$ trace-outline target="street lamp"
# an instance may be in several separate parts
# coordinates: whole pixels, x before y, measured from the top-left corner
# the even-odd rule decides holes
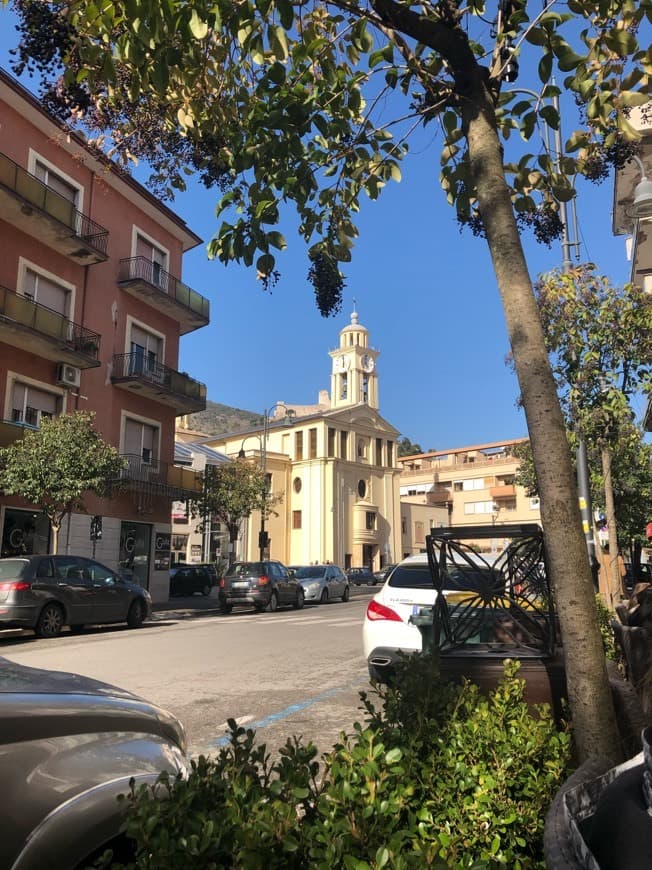
[[[640,219],[652,217],[652,182],[647,177],[645,167],[641,159],[636,155],[632,155],[630,159],[636,163],[641,173],[641,179],[635,188],[632,205],[625,210],[628,216],[636,219]]]
[[[262,437],[258,435],[246,436],[243,440],[237,458],[245,458],[244,444],[248,437],[258,437],[260,445],[260,465],[263,476],[263,484],[259,538],[259,554],[260,562],[264,559],[265,551],[270,542],[266,529],[266,512],[269,489],[266,471],[267,459],[267,441],[270,419],[277,408],[282,407],[286,410],[284,421],[292,421],[297,414],[294,410],[287,407],[284,402],[278,402],[263,411],[263,432]]]

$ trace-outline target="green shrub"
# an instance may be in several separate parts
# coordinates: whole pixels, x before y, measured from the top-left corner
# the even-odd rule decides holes
[[[616,646],[615,638],[613,629],[611,625],[611,620],[615,618],[614,612],[608,608],[600,594],[596,594],[595,597],[598,614],[600,631],[606,658],[617,662],[619,658]]]
[[[320,779],[316,748],[289,740],[272,762],[264,745],[255,746],[253,733],[231,723],[231,742],[213,759],[194,760],[188,779],[171,781],[164,775],[155,788],[142,787],[123,799],[128,802],[127,834],[137,842],[136,868],[241,868],[247,870],[310,868],[360,870],[419,868],[543,867],[542,840],[545,811],[569,770],[570,735],[556,730],[549,710],[544,706],[531,713],[523,698],[524,682],[517,676],[518,662],[506,662],[504,680],[486,698],[472,684],[441,684],[435,660],[416,656],[401,665],[396,685],[377,689],[381,704],[362,693],[367,718],[325,756]],[[162,791],[168,798],[161,801],[154,792]]]

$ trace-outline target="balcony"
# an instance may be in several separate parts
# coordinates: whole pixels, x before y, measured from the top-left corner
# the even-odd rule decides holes
[[[516,486],[512,484],[510,485],[503,485],[493,486],[489,488],[490,497],[495,500],[505,499],[508,498],[512,499],[516,497]]]
[[[156,263],[142,256],[120,260],[118,285],[137,298],[145,297],[151,304],[166,313],[180,323],[180,334],[184,334],[207,325],[209,321],[209,301],[163,269]]]
[[[7,288],[0,286],[0,342],[28,351],[37,356],[81,368],[91,368],[101,365],[98,356],[100,341],[100,335],[69,320],[63,315]]]
[[[10,420],[0,420],[0,448],[8,447],[24,435],[26,431],[35,430],[39,427],[23,423]]]
[[[156,361],[151,360],[138,353],[113,355],[113,369],[111,378],[114,385],[128,390],[174,408],[178,416],[206,409],[206,386],[185,374],[172,369]]]
[[[197,497],[202,492],[202,475],[193,470],[179,467],[175,465],[157,460],[145,461],[139,454],[120,454],[125,463],[120,478],[120,484],[124,489],[134,492],[163,497],[172,500],[185,500]]]
[[[444,488],[442,489],[435,489],[427,494],[427,503],[434,505],[446,505],[451,500],[451,490]]]
[[[0,218],[42,242],[52,249],[83,265],[95,264],[107,260],[108,231],[77,210],[72,202],[25,170],[5,155],[0,153]]]

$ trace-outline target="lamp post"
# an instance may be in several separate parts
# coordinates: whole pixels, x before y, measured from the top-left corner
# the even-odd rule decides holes
[[[266,513],[269,490],[266,470],[267,466],[267,441],[270,419],[277,408],[282,407],[286,409],[285,421],[292,420],[297,413],[292,409],[287,407],[284,402],[278,402],[263,411],[263,432],[262,437],[258,435],[246,436],[243,440],[237,458],[245,458],[244,444],[248,437],[258,437],[260,445],[260,466],[263,477],[263,483],[259,537],[259,560],[263,561],[266,549],[270,542],[266,529]]]

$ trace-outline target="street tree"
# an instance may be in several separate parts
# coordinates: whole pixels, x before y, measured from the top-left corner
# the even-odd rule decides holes
[[[235,548],[242,521],[254,511],[263,511],[267,517],[281,497],[268,491],[267,477],[259,465],[248,460],[239,458],[219,465],[207,465],[204,472],[201,496],[191,501],[191,509],[194,517],[199,517],[203,523],[213,520],[217,520],[226,525],[229,535],[229,564],[233,561]]]
[[[397,442],[397,455],[401,457],[421,454],[424,452],[420,444],[410,442],[412,441],[405,436],[399,438]]]
[[[606,277],[599,275],[593,264],[585,264],[562,272],[557,270],[543,276],[536,285],[536,292],[544,333],[568,426],[582,435],[599,455],[609,543],[610,586],[609,593],[613,604],[622,591],[618,557],[618,539],[613,456],[615,452],[632,457],[640,452],[641,433],[632,423],[631,399],[638,391],[647,391],[652,383],[652,298],[636,285],[613,286]]]
[[[591,578],[564,425],[519,232],[529,224],[538,238],[550,241],[560,229],[559,209],[573,197],[575,176],[603,177],[611,163],[627,161],[635,134],[627,118],[631,108],[646,103],[652,53],[637,41],[639,26],[652,18],[651,0],[552,0],[543,6],[529,0],[498,0],[495,12],[482,0],[409,3],[392,0],[301,0],[245,0],[181,0],[99,3],[94,0],[14,0],[22,25],[18,64],[51,76],[57,61],[64,73],[47,92],[48,105],[97,128],[110,127],[109,145],[116,156],[153,158],[159,177],[183,187],[185,171],[197,168],[203,180],[221,192],[217,212],[223,220],[209,246],[210,257],[252,265],[266,288],[278,278],[276,254],[288,245],[278,227],[287,204],[297,207],[300,237],[308,244],[309,276],[322,314],[339,310],[345,280],[340,268],[351,256],[362,197],[376,199],[389,181],[398,181],[411,136],[425,126],[442,136],[441,184],[460,221],[486,238],[497,279],[535,462],[545,532],[566,655],[567,681],[579,755],[617,755],[616,727],[591,588]],[[570,95],[569,112],[578,111],[577,127],[558,156],[547,151],[541,130],[559,127],[557,73]],[[525,94],[511,85],[525,61],[538,75],[539,94]],[[171,137],[180,137],[188,146],[164,155]]]
[[[94,425],[94,413],[77,412],[50,418],[43,418],[39,429],[25,431],[23,436],[7,447],[0,449],[0,488],[8,495],[15,495],[38,507],[50,522],[52,554],[57,554],[59,532],[64,519],[74,511],[86,512],[84,497],[89,493],[102,497],[108,496],[119,483],[124,462],[115,447],[105,441]]]

